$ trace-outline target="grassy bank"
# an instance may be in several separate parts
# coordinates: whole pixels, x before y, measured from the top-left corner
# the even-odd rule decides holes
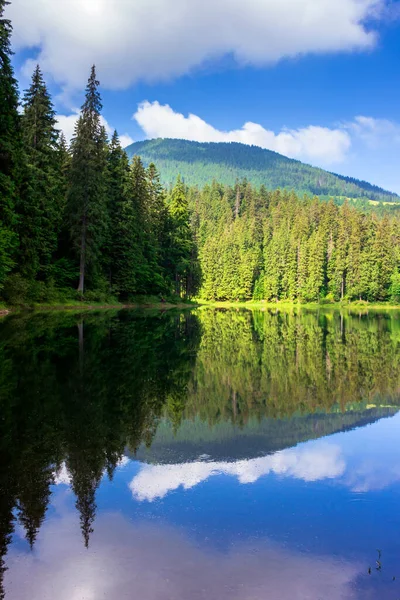
[[[180,309],[189,309],[198,305],[190,301],[184,301],[180,299],[169,298],[162,302],[159,297],[145,296],[141,296],[133,299],[128,303],[111,302],[71,301],[65,302],[43,303],[31,303],[27,304],[23,303],[15,305],[8,305],[0,303],[0,317],[12,313],[24,311],[73,311],[110,310],[135,309],[146,309],[167,310],[179,308]]]
[[[10,313],[25,311],[82,311],[136,309],[171,310],[171,309],[214,308],[233,309],[298,311],[305,310],[331,311],[336,310],[352,312],[381,311],[400,311],[400,305],[387,303],[369,303],[364,301],[329,303],[304,303],[285,301],[272,302],[262,301],[235,302],[227,301],[209,301],[198,299],[186,301],[176,298],[170,298],[162,303],[158,297],[146,296],[141,296],[133,299],[130,303],[78,301],[8,305],[0,302],[0,317],[5,316]]]
[[[400,304],[380,303],[371,303],[363,301],[328,303],[303,303],[287,301],[270,302],[264,301],[233,302],[229,301],[207,301],[199,299],[196,301],[201,306],[205,307],[224,308],[244,308],[258,310],[349,310],[355,311],[374,310],[380,311],[385,310],[400,310]]]

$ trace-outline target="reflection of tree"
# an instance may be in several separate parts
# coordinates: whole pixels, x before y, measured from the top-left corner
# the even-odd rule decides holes
[[[14,530],[14,520],[13,511],[15,498],[14,494],[15,490],[13,489],[14,483],[7,472],[1,470],[0,473],[0,535],[0,600],[5,599],[5,592],[3,583],[5,573],[7,569],[5,559],[8,547],[11,541],[12,534]]]
[[[125,312],[118,315],[87,315],[84,322],[73,315],[35,315],[28,317],[13,317],[1,324],[0,362],[0,407],[4,418],[0,420],[0,446],[2,461],[0,465],[1,576],[5,569],[4,559],[13,529],[13,512],[16,507],[18,519],[25,530],[28,543],[33,547],[48,506],[55,472],[64,461],[71,477],[71,486],[75,494],[84,542],[88,547],[96,512],[96,492],[105,471],[111,479],[127,445],[137,449],[143,441],[150,444],[167,398],[179,385],[185,390],[196,354],[198,322],[190,313],[183,317],[179,314],[148,316]]]
[[[330,411],[338,405],[342,410],[354,403],[375,404],[398,404],[400,384],[400,354],[397,339],[400,332],[400,322],[394,317],[389,318],[381,316],[363,317],[330,313],[326,315],[260,312],[204,310],[199,314],[203,333],[195,369],[191,378],[184,416],[192,418],[197,415],[211,424],[228,420],[244,425],[252,417],[285,417],[299,413],[307,414],[320,410]]]
[[[287,429],[285,418],[296,413],[312,414],[320,410],[331,411],[355,402],[375,404],[398,403],[400,384],[400,326],[395,317],[355,317],[332,314],[323,316],[260,312],[203,310],[198,313],[155,313],[126,312],[85,315],[84,319],[68,314],[41,314],[11,317],[0,324],[0,491],[0,579],[6,570],[4,559],[12,534],[15,514],[25,530],[28,543],[33,547],[49,503],[54,473],[64,461],[69,472],[86,547],[94,527],[97,489],[105,471],[111,480],[116,467],[128,447],[134,454],[141,445],[151,446],[156,431],[168,423],[173,435],[182,436],[188,418],[214,425],[232,424],[250,427],[260,417],[281,417],[279,427]],[[337,421],[312,416],[291,429],[291,444],[338,428]],[[279,423],[264,424],[266,437]],[[351,426],[352,421],[343,417],[340,427]],[[358,422],[363,421],[359,406]]]
[[[26,533],[26,538],[32,550],[36,540],[37,534],[44,519],[50,497],[50,486],[54,482],[53,465],[47,466],[45,462],[34,466],[31,461],[23,464],[24,469],[21,473],[18,483],[18,518]]]

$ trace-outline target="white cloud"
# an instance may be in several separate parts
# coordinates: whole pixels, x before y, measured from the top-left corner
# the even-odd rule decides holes
[[[137,80],[156,81],[181,75],[213,59],[232,55],[238,64],[264,65],[288,58],[311,53],[363,50],[372,48],[376,42],[376,33],[363,25],[367,19],[376,17],[385,6],[385,0],[200,0],[116,0],[111,3],[105,0],[14,0],[7,11],[14,23],[14,43],[17,49],[32,48],[38,52],[33,59],[40,63],[44,71],[68,89],[81,89],[86,80],[91,63],[97,63],[100,79],[107,88],[124,89]]]
[[[143,465],[140,471],[132,480],[129,485],[133,495],[137,500],[150,502],[165,496],[170,492],[182,487],[186,490],[194,487],[212,476],[224,474],[236,477],[241,484],[248,484],[256,482],[262,476],[272,473],[283,476],[289,476],[308,481],[314,481],[331,478],[337,478],[343,474],[346,466],[341,455],[341,447],[325,444],[309,448],[305,447],[281,451],[269,456],[248,460],[243,460],[235,462],[199,462],[167,465]]]
[[[380,119],[364,116],[357,116],[352,123],[344,124],[344,128],[351,132],[355,136],[359,138],[369,147],[373,149],[376,149],[385,145],[400,144],[400,124],[394,122],[386,119]]]
[[[286,600],[300,599],[316,600],[328,598],[332,600],[344,600],[354,597],[353,586],[361,571],[361,566],[342,558],[301,553],[259,538],[247,544],[238,542],[226,552],[216,551],[209,543],[205,547],[195,542],[181,530],[164,524],[138,523],[119,514],[98,514],[88,551],[84,549],[77,514],[71,514],[66,506],[62,506],[61,512],[47,520],[42,526],[33,553],[25,552],[16,547],[10,549],[6,560],[8,569],[5,573],[4,580],[7,600],[82,600],[111,599],[128,600],[139,598],[143,600],[186,600],[190,598],[217,598],[221,600],[273,599]]]
[[[123,148],[125,148],[130,145],[134,142],[133,138],[127,134],[124,134],[120,136],[120,142]]]
[[[161,105],[157,102],[150,103],[146,101],[140,104],[135,114],[134,118],[143,130],[147,138],[155,138],[159,137],[183,139],[201,142],[238,142],[246,144],[259,146],[266,149],[273,150],[289,157],[325,164],[333,164],[343,160],[351,146],[351,139],[349,133],[343,129],[332,129],[312,125],[305,128],[294,130],[284,129],[277,134],[253,122],[247,122],[241,129],[229,131],[218,130],[196,115],[190,113],[188,117],[176,112],[168,105]]]
[[[68,143],[70,142],[74,134],[76,124],[79,117],[79,111],[76,111],[69,115],[57,115],[57,120],[56,127],[63,132],[66,138]]]
[[[76,108],[71,115],[57,115],[57,123],[56,127],[61,130],[64,134],[69,144],[74,134],[76,124],[79,118],[80,111]],[[133,143],[133,139],[127,134],[119,135],[122,147],[125,147]],[[108,122],[104,117],[101,117],[102,124],[105,128],[108,135],[110,138],[112,136],[114,129]]]

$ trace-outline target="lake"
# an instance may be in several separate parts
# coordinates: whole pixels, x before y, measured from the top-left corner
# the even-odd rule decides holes
[[[165,600],[285,600],[400,599],[400,312],[342,313],[328,310],[283,312],[201,308],[190,311],[117,311],[77,314],[64,312],[11,315],[0,322],[0,597],[9,600]]]

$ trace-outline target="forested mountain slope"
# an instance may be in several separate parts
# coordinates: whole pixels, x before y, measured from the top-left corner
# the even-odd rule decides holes
[[[140,155],[146,166],[154,162],[161,173],[162,182],[167,185],[171,185],[179,172],[187,184],[201,186],[215,179],[226,185],[234,185],[237,180],[246,178],[256,186],[265,185],[268,189],[287,188],[301,194],[305,193],[322,197],[334,197],[361,198],[387,202],[400,201],[399,196],[366,182],[331,173],[286,157],[275,152],[238,143],[201,143],[183,140],[167,139],[154,139],[135,143],[125,148],[128,156]]]

